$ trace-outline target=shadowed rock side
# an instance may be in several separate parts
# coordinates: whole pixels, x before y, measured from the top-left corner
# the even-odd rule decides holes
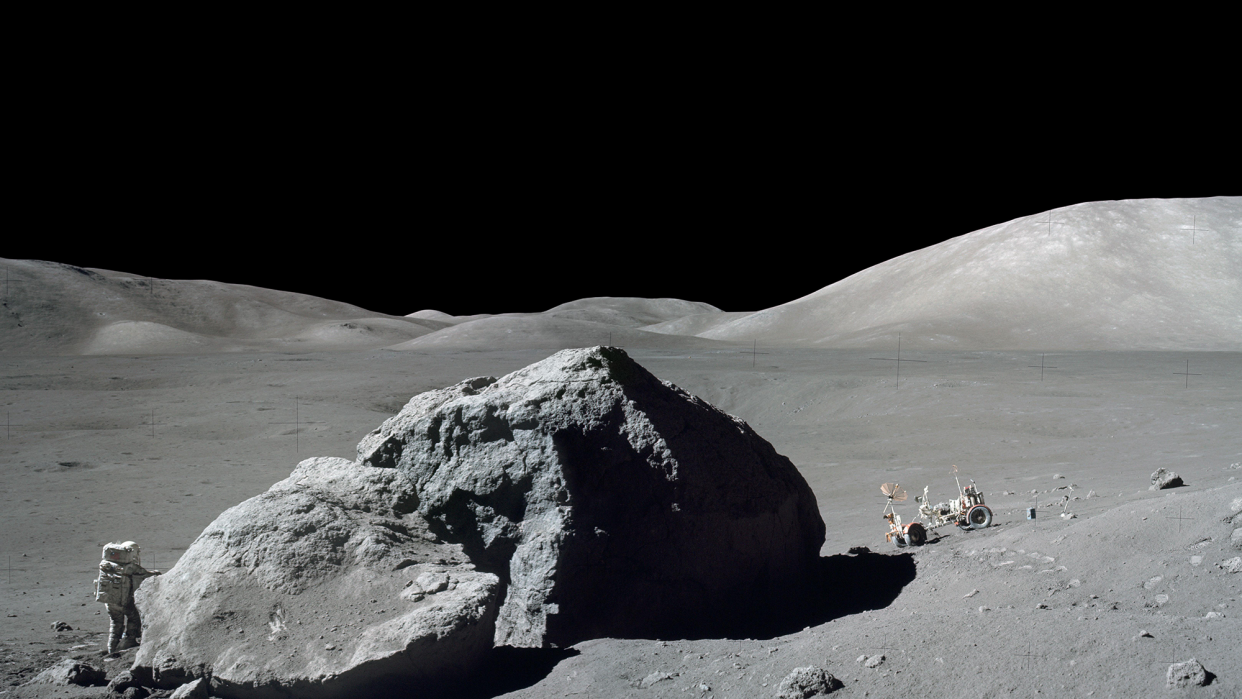
[[[793,464],[740,420],[651,375],[616,347],[566,350],[499,380],[484,378],[446,390],[421,394],[358,445],[359,463],[397,469],[417,485],[420,510],[437,534],[460,544],[480,569],[496,573],[509,586],[497,620],[496,643],[521,647],[564,646],[595,637],[659,636],[674,630],[689,635],[740,609],[773,612],[765,603],[786,598],[770,592],[796,587],[809,580],[826,532],[812,492]]]

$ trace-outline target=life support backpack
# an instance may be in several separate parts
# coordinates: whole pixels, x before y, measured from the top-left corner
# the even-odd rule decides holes
[[[130,599],[132,580],[126,573],[129,564],[140,564],[140,548],[132,540],[120,543],[108,543],[103,548],[103,560],[100,564],[100,574],[96,581],[95,601],[122,606]]]
[[[120,606],[124,606],[130,595],[130,577],[124,574],[124,567],[109,561],[101,561],[100,566],[100,572],[96,582],[95,601]]]

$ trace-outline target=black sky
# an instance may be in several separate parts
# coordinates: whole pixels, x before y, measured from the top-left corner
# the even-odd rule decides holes
[[[123,81],[83,63],[59,95],[27,109],[29,156],[14,165],[20,183],[9,193],[19,209],[0,241],[0,258],[42,259],[169,279],[209,279],[312,294],[395,315],[431,308],[454,314],[539,311],[587,296],[666,296],[708,302],[726,310],[756,310],[789,301],[892,257],[1001,222],[1089,200],[1242,195],[1223,163],[1219,137],[1208,120],[1165,109],[1157,119],[1062,93],[1075,108],[1054,107],[1021,84],[1000,90],[912,70],[898,77],[845,71],[840,66],[804,59],[795,70],[783,54],[753,64],[721,54],[663,64],[600,60],[579,65],[563,56],[429,66],[405,58],[377,71],[367,55],[342,64],[303,55],[256,65],[188,60],[171,70],[139,56]]]

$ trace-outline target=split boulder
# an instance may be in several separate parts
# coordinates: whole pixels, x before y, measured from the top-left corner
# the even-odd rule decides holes
[[[825,530],[812,490],[793,465],[742,421],[651,375],[618,348],[568,349],[500,379],[483,377],[417,396],[358,445],[357,459],[309,458],[268,491],[224,512],[198,537],[170,572],[147,580],[136,595],[146,628],[133,670],[146,686],[172,689],[201,678],[217,697],[333,697],[398,694],[413,688],[449,687],[478,668],[493,645],[560,648],[594,637],[688,636],[722,631],[749,615],[759,620],[800,607],[816,577]]]

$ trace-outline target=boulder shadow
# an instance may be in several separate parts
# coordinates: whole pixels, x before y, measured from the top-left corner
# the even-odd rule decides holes
[[[648,637],[664,640],[717,638],[740,639],[769,639],[794,633],[844,616],[887,607],[897,598],[903,588],[917,577],[913,554],[880,554],[860,546],[849,553],[819,558],[810,580],[785,584],[756,595],[749,608],[722,610],[711,618],[677,619]]]
[[[422,683],[412,688],[405,680],[401,684],[375,688],[378,692],[367,695],[387,697],[394,699],[488,699],[534,686],[548,676],[556,665],[561,661],[579,654],[576,649],[536,649],[528,648],[494,647],[466,677],[461,677],[435,685]]]

